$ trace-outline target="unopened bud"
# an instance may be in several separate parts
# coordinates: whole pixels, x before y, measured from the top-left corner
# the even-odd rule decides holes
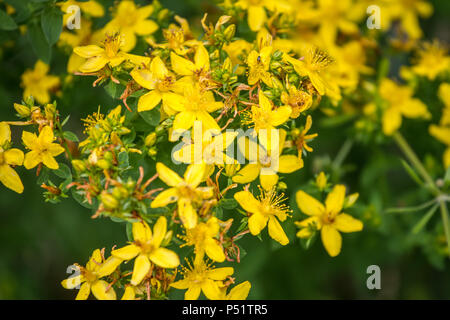
[[[113,196],[112,195],[105,192],[103,192],[100,196],[101,201],[105,208],[111,210],[112,210],[116,209],[119,205],[119,201]]]
[[[235,34],[236,30],[236,26],[233,24],[231,24],[225,29],[224,34],[225,38],[227,41],[231,41]]]
[[[20,116],[25,118],[31,115],[31,109],[28,107],[21,104],[14,103],[14,107],[16,111],[17,111]]]
[[[72,160],[72,165],[74,169],[78,172],[84,172],[86,170],[86,166],[84,162],[85,161],[74,159],[76,160]]]
[[[155,132],[151,132],[153,133],[148,134],[145,138],[144,142],[147,147],[150,147],[154,145],[156,141],[157,136]]]

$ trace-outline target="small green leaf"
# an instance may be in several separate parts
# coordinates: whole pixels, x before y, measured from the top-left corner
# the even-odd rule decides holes
[[[63,134],[64,138],[70,141],[77,142],[79,141],[78,137],[73,132],[69,131],[65,131]]]
[[[126,228],[126,233],[128,241],[132,242],[133,241],[132,228],[132,223],[128,222],[127,221]]]
[[[420,186],[424,185],[423,184],[422,180],[419,177],[415,171],[405,160],[401,159],[402,164],[407,172],[414,181]]]
[[[139,112],[139,115],[149,124],[154,127],[158,126],[158,125],[160,121],[160,112],[158,108],[151,109],[153,110]]]
[[[112,81],[111,81],[104,87],[107,93],[114,99],[119,99],[125,89],[125,86],[121,84],[118,84]]]
[[[129,165],[129,156],[127,152],[125,151],[123,151],[119,153],[118,157],[119,167],[122,168],[127,168]]]
[[[6,30],[8,31],[17,29],[17,25],[13,18],[6,13],[6,12],[1,9],[0,10],[0,30]]]
[[[41,16],[41,24],[43,32],[49,45],[51,46],[58,41],[63,28],[63,17],[62,12],[59,7],[50,7],[45,10]]]
[[[53,173],[59,177],[63,179],[66,179],[72,176],[72,174],[70,168],[65,164],[60,164],[59,167],[59,169],[53,170]]]
[[[424,228],[435,212],[439,206],[439,205],[437,202],[415,225],[412,230],[412,234],[417,234]]]
[[[444,177],[444,182],[446,183],[450,183],[450,166],[449,169],[448,167]]]
[[[238,204],[236,200],[233,198],[227,198],[229,199],[224,198],[219,201],[220,208],[221,207],[227,210],[232,210],[236,208]]]

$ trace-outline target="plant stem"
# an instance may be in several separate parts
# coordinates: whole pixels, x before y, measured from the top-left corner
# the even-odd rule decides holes
[[[349,138],[349,139],[346,140],[338,152],[333,162],[333,167],[337,168],[340,167],[350,151],[353,144],[353,140]]]
[[[411,163],[423,178],[428,184],[437,198],[440,205],[441,216],[444,228],[444,231],[447,243],[447,247],[450,254],[450,231],[449,216],[448,210],[446,205],[446,201],[432,178],[428,173],[419,159],[402,135],[397,131],[393,136],[397,144]]]
[[[436,185],[434,181],[428,173],[419,159],[402,135],[397,131],[393,136],[393,137],[397,144],[411,163],[419,173],[432,189],[433,193],[437,196],[440,192]]]

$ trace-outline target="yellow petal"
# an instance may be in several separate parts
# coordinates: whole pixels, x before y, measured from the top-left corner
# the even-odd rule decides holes
[[[285,123],[289,118],[292,112],[292,108],[289,106],[283,106],[279,107],[275,110],[271,112],[271,123],[273,126],[277,126]]]
[[[295,225],[299,227],[304,228],[308,227],[310,225],[314,225],[318,229],[322,228],[321,227],[320,223],[321,221],[319,217],[317,216],[312,216],[301,221],[297,221],[296,220]]]
[[[190,199],[182,198],[181,197],[178,201],[178,211],[180,218],[184,225],[187,229],[190,229],[195,227],[197,223],[197,214],[195,210],[193,208]]]
[[[208,130],[215,130],[218,132],[220,132],[220,127],[215,120],[208,112],[204,111],[200,111],[196,112],[196,119],[199,121],[201,121],[203,128],[203,130],[207,131]]]
[[[106,281],[102,280],[98,280],[93,283],[91,289],[94,296],[99,300],[116,300],[116,294],[113,288],[111,286],[108,290],[109,285]]]
[[[137,256],[140,252],[141,251],[139,247],[138,247],[133,244],[131,244],[119,249],[114,250],[110,253],[114,256],[122,260],[130,260]]]
[[[123,259],[120,259],[114,256],[110,256],[109,258],[105,260],[97,271],[97,274],[99,278],[109,275],[114,272],[121,263]]]
[[[203,282],[201,286],[201,289],[206,297],[207,298],[210,300],[217,300],[221,298],[221,292],[217,283],[214,281],[208,279]]]
[[[90,73],[95,72],[103,68],[109,61],[108,59],[103,56],[96,56],[98,57],[89,58],[84,64],[80,66],[79,71],[83,72],[84,73]]]
[[[163,268],[176,268],[179,264],[180,262],[177,254],[174,252],[168,249],[161,247],[153,251],[149,254],[149,259],[154,263],[159,266]]]
[[[299,208],[302,212],[308,215],[314,216],[318,216],[325,212],[325,207],[319,201],[312,197],[307,194],[301,190],[299,190],[296,194],[296,201]]]
[[[75,299],[78,300],[86,300],[88,297],[90,293],[91,286],[88,282],[84,282],[81,286]]]
[[[223,262],[225,259],[225,255],[222,248],[217,242],[217,241],[211,238],[205,240],[205,251],[209,258],[217,262]]]
[[[336,256],[340,253],[342,242],[342,238],[338,231],[333,227],[327,224],[322,226],[321,232],[321,236],[322,242],[326,250],[331,257],[335,257]]]
[[[159,28],[158,24],[151,20],[141,20],[136,23],[134,30],[138,35],[148,35],[154,33]]]
[[[160,246],[160,245],[163,240],[167,230],[167,220],[164,216],[160,216],[154,226],[153,229],[152,245],[156,248]]]
[[[277,183],[279,178],[279,176],[278,175],[274,173],[270,174],[264,174],[265,170],[261,170],[260,177],[260,183],[263,189],[267,191],[271,190]],[[269,172],[273,172],[274,171],[268,170]]]
[[[180,75],[193,75],[193,71],[195,70],[195,66],[194,63],[186,59],[179,56],[172,52],[170,57],[173,71]]]
[[[201,291],[201,287],[198,285],[194,285],[190,287],[189,287],[185,294],[185,300],[197,300],[200,295]]]
[[[147,111],[151,110],[157,106],[160,102],[162,98],[162,96],[159,90],[153,90],[141,96],[138,101],[138,112]]]
[[[185,111],[185,99],[182,95],[170,92],[164,94],[164,104],[174,110],[179,112],[184,111]]]
[[[0,145],[4,145],[7,142],[11,141],[11,133],[10,128],[8,124],[4,122],[0,122]],[[24,133],[27,131],[23,131]]]
[[[151,204],[151,208],[165,207],[165,206],[178,200],[178,192],[176,188],[172,188],[165,190],[158,194]]]
[[[11,165],[21,165],[23,164],[24,156],[23,152],[21,150],[14,148],[7,150],[3,153],[5,163]]]
[[[259,213],[255,213],[250,216],[250,217],[248,221],[248,226],[250,231],[252,235],[258,235],[261,231],[266,226],[268,219],[268,217],[263,215]]]
[[[146,243],[146,242],[151,240],[152,238],[152,233],[150,228],[146,222],[142,221],[140,222],[136,222],[132,224],[132,232],[134,240],[142,243]]]
[[[81,275],[71,277],[62,281],[61,284],[65,289],[73,289],[80,285],[81,285],[81,283],[85,281],[84,277],[80,274]]]
[[[279,165],[278,172],[283,173],[291,173],[300,169],[303,167],[303,160],[294,155],[282,155],[279,159]]]
[[[130,282],[133,286],[137,286],[144,278],[147,274],[150,269],[151,265],[149,260],[147,256],[142,254],[137,257],[135,261],[134,266],[132,277]]]
[[[90,271],[95,271],[99,269],[100,265],[102,262],[102,258],[101,251],[98,249],[96,249],[92,254],[86,266],[86,268]]]
[[[154,58],[150,66],[152,73],[159,79],[164,79],[169,73],[168,69],[167,68],[164,63],[159,56],[158,56]]]
[[[259,212],[260,202],[248,191],[242,191],[235,193],[234,196],[235,199],[245,211],[252,213],[256,213]]]
[[[268,229],[270,237],[278,242],[282,245],[286,245],[290,242],[289,241],[284,231],[278,221],[275,217],[271,216],[269,219],[268,225]]]
[[[312,233],[310,229],[308,228],[302,228],[304,229],[300,229],[296,234],[297,237],[301,239],[306,239],[310,237],[311,237]]]
[[[251,182],[255,180],[258,176],[260,172],[260,165],[256,163],[252,164],[251,162],[250,164],[248,164],[243,168],[235,175],[233,176],[232,181],[238,183],[243,184]]]
[[[205,71],[209,70],[210,67],[209,62],[209,54],[205,47],[202,44],[197,47],[194,59],[195,63],[195,67],[198,69],[202,69]]]
[[[392,135],[396,130],[400,128],[402,121],[401,114],[399,110],[395,108],[391,107],[384,111],[382,119],[383,132],[387,135]]]
[[[325,204],[327,212],[333,214],[331,215],[335,215],[337,214],[342,210],[345,198],[345,192],[346,190],[344,185],[336,185],[333,189],[328,195],[326,199]]]
[[[169,186],[173,187],[176,186],[182,182],[183,182],[182,178],[176,173],[160,162],[159,161],[156,165],[156,169],[159,175],[159,178]]]
[[[43,144],[43,145],[52,143],[54,139],[54,136],[52,128],[49,126],[45,126],[41,131],[39,134],[39,139],[38,137],[39,143]]]
[[[184,175],[184,178],[187,184],[188,183],[192,188],[196,188],[201,182],[202,181],[205,174],[206,167],[204,163],[199,163],[201,164],[192,164],[188,166]]]
[[[252,5],[248,7],[248,22],[249,26],[252,31],[259,31],[262,27],[267,19],[266,13],[264,7],[261,5]]]
[[[227,300],[246,300],[248,296],[249,292],[251,288],[251,285],[249,281],[246,281],[232,288],[229,293],[226,297]]]
[[[363,228],[363,224],[360,220],[356,219],[349,215],[344,213],[337,215],[335,219],[333,224],[334,226],[338,231],[347,233],[348,232],[354,232],[361,231]]]
[[[196,121],[196,113],[191,111],[182,111],[176,115],[173,124],[173,130],[179,130],[184,131],[190,129],[194,124],[195,119]]]
[[[78,55],[81,57],[86,58],[91,58],[93,57],[102,55],[105,51],[104,49],[98,46],[94,45],[89,45],[85,46],[75,47],[73,51]]]
[[[450,146],[450,127],[443,127],[432,124],[429,128],[429,131],[431,135],[443,143]]]
[[[24,164],[25,168],[27,169],[31,169],[38,165],[41,161],[41,158],[38,152],[34,151],[30,151],[25,155]]]
[[[187,279],[183,279],[178,281],[177,281],[170,284],[170,286],[175,288],[178,289],[188,289],[190,286],[190,281],[186,280]]]
[[[35,146],[37,142],[37,138],[36,134],[27,131],[23,131],[22,134],[22,141],[25,146],[29,149],[33,149]]]
[[[147,89],[151,90],[155,89],[155,85],[156,79],[154,78],[154,74],[148,69],[140,69],[134,68],[130,73],[130,74],[135,81],[141,86]]]
[[[229,276],[231,276],[234,272],[234,271],[233,267],[221,267],[223,268],[218,268],[212,269],[208,271],[208,278],[219,281],[224,280]]]
[[[62,146],[56,143],[53,143],[49,145],[48,144],[47,149],[49,154],[54,157],[64,152],[65,150]]]
[[[55,170],[59,168],[59,164],[49,152],[46,152],[42,153],[42,162],[49,168]]]
[[[135,300],[135,289],[131,286],[127,286],[125,289],[125,291],[121,299],[122,300]]]

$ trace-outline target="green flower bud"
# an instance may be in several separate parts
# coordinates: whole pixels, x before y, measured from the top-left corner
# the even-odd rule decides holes
[[[14,107],[16,111],[17,111],[20,116],[25,118],[31,115],[31,109],[28,107],[21,104],[14,103]]]
[[[236,26],[233,24],[231,24],[225,29],[224,34],[225,38],[227,41],[231,41],[235,34],[236,30]]]
[[[155,132],[151,132],[153,133],[148,134],[145,138],[144,142],[147,147],[150,147],[154,145],[156,141],[157,136]]]
[[[86,170],[86,166],[84,162],[85,161],[74,159],[76,160],[72,160],[72,165],[74,169],[78,172],[84,172]]]

